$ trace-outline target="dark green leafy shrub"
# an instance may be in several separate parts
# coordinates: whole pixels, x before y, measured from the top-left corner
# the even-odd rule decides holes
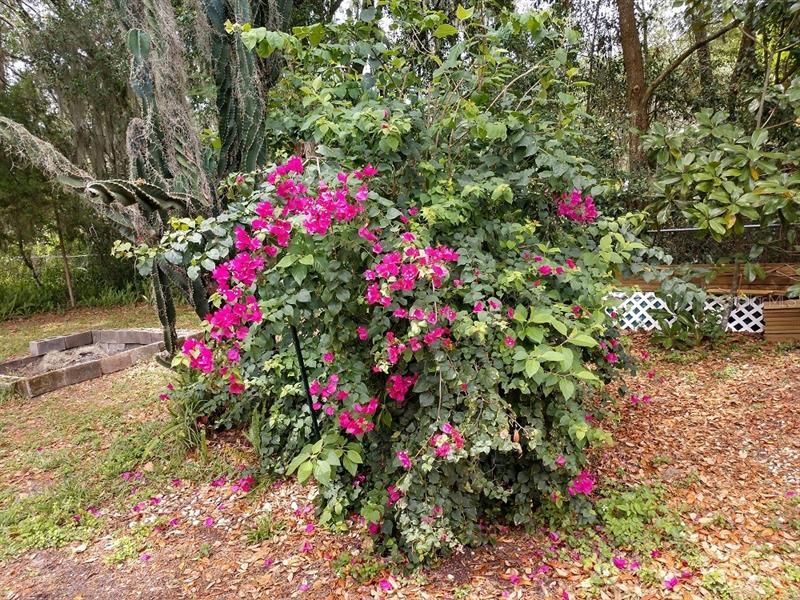
[[[652,340],[666,349],[685,350],[696,347],[704,343],[716,344],[724,336],[727,313],[705,309],[706,293],[695,285],[678,280],[669,280],[663,284],[659,297],[664,303],[664,308],[651,311],[658,324],[658,328],[653,332]]]

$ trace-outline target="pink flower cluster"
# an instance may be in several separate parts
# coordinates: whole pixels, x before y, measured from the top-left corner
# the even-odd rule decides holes
[[[404,493],[393,485],[388,485],[387,490],[388,495],[387,504],[388,506],[392,506],[404,496]]]
[[[398,374],[393,374],[388,377],[386,390],[390,398],[400,403],[404,402],[408,391],[413,387],[419,377],[416,375],[403,376]]]
[[[338,417],[340,427],[345,430],[346,433],[358,436],[373,430],[375,426],[373,422],[367,420],[363,417],[359,417],[353,418],[352,413],[348,410],[343,410]]]
[[[252,475],[248,475],[237,480],[231,487],[231,491],[234,493],[238,492],[247,493],[251,491],[254,483],[254,478]]]
[[[234,233],[234,246],[237,252],[232,258],[216,266],[212,272],[217,292],[223,300],[222,306],[208,316],[211,340],[215,343],[212,347],[201,341],[189,339],[184,343],[183,352],[189,359],[191,367],[210,375],[216,372],[227,381],[230,393],[242,393],[245,387],[233,369],[240,359],[240,342],[247,336],[251,326],[263,320],[256,296],[248,293],[267,264],[267,260],[275,257],[281,248],[287,247],[291,239],[292,225],[288,218],[299,216],[307,233],[314,235],[325,235],[334,223],[351,221],[364,212],[369,191],[364,181],[378,172],[370,165],[351,173],[339,173],[334,188],[321,181],[315,195],[292,176],[305,173],[301,158],[293,156],[270,172],[265,179],[275,187],[275,195],[282,200],[282,206],[275,206],[269,201],[258,202],[254,210],[255,214],[248,227],[238,226]],[[348,181],[351,176],[361,182],[352,195]],[[215,357],[214,346],[222,351]]]
[[[587,496],[591,494],[596,483],[594,477],[587,470],[582,470],[579,474],[570,484],[568,488],[568,492],[570,496],[582,494]]]
[[[439,458],[447,457],[451,452],[454,446],[458,451],[464,447],[464,439],[461,433],[453,426],[449,422],[445,422],[440,427],[440,432],[435,433],[430,439],[430,446],[434,448],[434,455]]]
[[[411,469],[412,463],[409,456],[407,452],[403,451],[398,451],[396,454],[397,459],[403,468],[407,470]]]
[[[597,219],[599,214],[597,210],[591,195],[583,196],[581,190],[573,189],[570,194],[562,194],[557,201],[557,214],[578,223],[590,223]]]
[[[382,255],[378,263],[364,273],[364,279],[376,282],[368,285],[365,295],[368,304],[379,304],[387,308],[393,302],[392,293],[402,291],[413,291],[418,281],[424,279],[430,279],[433,288],[441,287],[450,272],[444,263],[457,261],[459,257],[458,253],[444,246],[420,248],[414,245],[415,237],[413,233],[406,232],[400,236],[405,246],[402,251],[389,252]],[[376,237],[367,229],[361,229],[358,233],[367,240]],[[383,250],[379,243],[372,248]]]

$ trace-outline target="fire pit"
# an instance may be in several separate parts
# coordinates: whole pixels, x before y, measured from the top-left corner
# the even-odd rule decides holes
[[[164,349],[161,329],[121,329],[116,330],[95,330],[30,342],[29,356],[0,363],[0,393],[15,392],[25,397],[31,398],[53,390],[128,368],[139,361],[149,359]],[[179,336],[181,340],[194,332],[182,331]]]

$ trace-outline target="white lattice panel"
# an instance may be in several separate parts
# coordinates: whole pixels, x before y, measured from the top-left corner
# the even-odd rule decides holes
[[[651,331],[658,328],[658,324],[651,311],[665,308],[664,302],[653,292],[637,292],[631,293],[617,292],[611,295],[621,302],[615,309],[620,325],[623,329]],[[763,310],[761,299],[757,297],[739,297],[734,300],[734,306],[727,323],[726,330],[734,332],[750,332],[754,333],[763,332],[764,326]],[[705,303],[706,310],[724,314],[728,310],[729,300],[728,296],[709,295]]]

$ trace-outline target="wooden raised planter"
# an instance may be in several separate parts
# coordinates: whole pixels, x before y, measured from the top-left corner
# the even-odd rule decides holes
[[[800,341],[800,299],[788,300],[771,301],[763,303],[763,308],[765,324],[765,339],[769,341]]]
[[[149,359],[164,349],[161,329],[121,329],[117,330],[94,330],[30,342],[29,356],[10,360],[0,363],[0,398],[7,394],[16,393],[24,397],[32,398],[59,388],[95,378],[127,368],[140,361]],[[46,357],[76,349],[87,348],[97,345],[103,350],[102,354],[87,354],[88,358],[84,360],[78,359],[64,367],[29,371]],[[199,335],[195,331],[180,330],[178,340],[182,341],[188,336]]]

